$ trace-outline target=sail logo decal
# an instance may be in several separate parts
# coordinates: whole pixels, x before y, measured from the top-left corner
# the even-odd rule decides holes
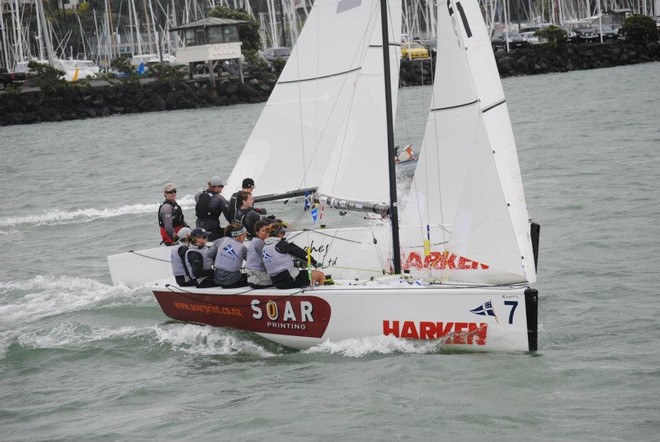
[[[428,255],[423,257],[420,253],[412,251],[405,258],[403,269],[410,270],[411,268],[418,269],[455,270],[466,270],[489,269],[489,265],[475,261],[448,251],[441,252],[433,251]]]
[[[229,244],[223,248],[224,252],[230,256],[236,259],[239,259],[239,257],[235,250],[234,249],[231,244]]]
[[[488,328],[487,323],[461,322],[447,322],[413,321],[383,320],[383,333],[385,336],[392,335],[398,338],[416,339],[420,340],[443,339],[443,344],[466,345],[477,345],[481,346],[486,345]]]
[[[497,317],[494,311],[491,301],[488,301],[483,304],[469,311],[471,312],[478,315],[485,316],[491,316],[497,319]]]
[[[494,317],[499,324],[499,320],[496,314],[491,301],[490,300],[475,308],[470,310],[471,313],[482,316],[489,316]],[[514,300],[508,300],[504,302],[504,308],[509,307],[508,324],[513,324],[515,313],[519,302]]]

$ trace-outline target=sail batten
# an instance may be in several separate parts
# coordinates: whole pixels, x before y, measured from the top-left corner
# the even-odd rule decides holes
[[[487,108],[482,109],[482,112],[485,113],[501,105],[506,103],[507,102],[503,99],[499,101],[486,107]]]
[[[442,107],[439,107],[433,108],[429,111],[431,112],[436,112],[453,109],[472,105],[478,101],[479,100],[475,100],[461,104]]]
[[[322,76],[317,76],[308,78],[304,78],[279,82],[278,84],[284,84],[301,83],[309,81],[315,81],[327,78],[342,76],[361,70],[363,68],[359,67],[353,69],[332,73],[327,74]]]

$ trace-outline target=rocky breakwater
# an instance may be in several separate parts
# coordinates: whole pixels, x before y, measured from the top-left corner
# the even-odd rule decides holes
[[[435,55],[431,58],[417,59],[402,59],[400,66],[400,83],[401,87],[410,86],[432,85],[433,80],[435,65]]]
[[[206,81],[186,81],[164,82],[156,80],[106,82],[98,81],[75,85],[65,85],[47,91],[26,89],[3,92],[0,96],[0,126],[9,125],[72,120],[126,114],[170,110],[198,108],[236,104],[261,102],[267,100],[275,83],[275,78],[266,77],[261,79],[249,79],[243,84],[238,80],[224,80],[217,83],[214,91]]]
[[[65,84],[47,91],[34,88],[13,89],[0,93],[0,126],[101,117],[113,115],[169,110],[198,108],[267,101],[277,79],[271,72],[248,80],[243,84],[238,80],[222,79],[213,90],[207,81],[162,81],[151,79],[139,81],[95,81],[87,84],[69,85]],[[495,56],[501,77],[528,75],[599,68],[649,62],[660,61],[660,44],[656,41],[635,44],[623,41],[616,41],[612,43],[553,46],[544,44],[508,52],[497,52]],[[400,86],[432,85],[436,58],[414,60],[402,59],[400,69]]]
[[[660,61],[660,43],[656,41],[635,44],[622,41],[616,41],[607,43],[571,44],[555,47],[546,44],[508,52],[499,52],[495,54],[499,72],[501,77],[528,75],[591,69]]]

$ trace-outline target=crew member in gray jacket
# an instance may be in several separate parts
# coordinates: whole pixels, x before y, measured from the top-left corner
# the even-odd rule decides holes
[[[225,232],[225,237],[221,240],[216,253],[214,267],[215,265],[214,279],[216,283],[224,288],[233,288],[244,287],[248,285],[247,278],[247,274],[241,272],[243,261],[247,256],[247,247],[243,244],[247,237],[247,231],[243,225],[235,223],[226,227]]]

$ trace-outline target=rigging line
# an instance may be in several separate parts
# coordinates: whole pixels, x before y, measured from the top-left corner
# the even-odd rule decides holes
[[[306,179],[308,173],[313,164],[310,160],[310,164],[304,169],[303,180],[304,187],[308,187],[306,184],[307,180]],[[302,107],[302,100],[300,100],[299,105],[301,131],[301,139],[303,134]],[[338,97],[345,87],[349,77],[349,75],[345,75],[339,91]],[[324,123],[323,129],[319,131],[322,135],[327,133],[327,127],[331,118],[327,118]],[[316,145],[311,157],[315,157],[320,145],[321,140],[320,138],[315,141]],[[335,100],[330,110],[329,115],[335,115],[335,110],[339,100]],[[345,72],[349,73],[362,69],[362,65],[357,68]],[[317,32],[317,41],[319,40],[320,26],[316,26]],[[352,65],[354,64],[358,55],[357,53],[353,55]],[[320,58],[316,57],[317,65],[316,69],[318,72],[318,69]],[[301,97],[300,88],[300,82],[298,82],[299,90],[299,97]],[[317,98],[319,97],[318,90],[318,83],[316,84],[317,90]],[[298,74],[300,73],[299,62],[298,63]],[[317,114],[317,122],[316,127],[318,127],[318,111]],[[303,157],[303,165],[306,163]],[[360,45],[361,48],[364,45]]]
[[[324,233],[318,230],[307,229],[303,229],[303,230],[296,234],[289,237],[289,239],[294,239],[299,236],[305,232],[311,232],[316,234],[334,239],[336,239],[347,242],[358,244],[363,244],[362,242],[355,240],[344,238],[326,233]]]
[[[302,82],[297,82],[298,96],[299,97],[298,104],[299,115],[300,135],[301,147],[302,145],[301,154],[302,165],[304,172],[302,178],[303,182],[301,187],[307,188],[307,172],[305,169],[305,165],[307,160],[305,155],[306,151],[304,147],[305,145],[305,135],[303,119],[302,98],[302,90],[301,88]],[[299,45],[295,44],[294,46],[296,58],[296,66],[297,76],[300,77],[300,56]],[[318,125],[318,111],[317,113],[317,127]],[[318,57],[317,59],[317,72],[318,70]],[[285,32],[284,28],[282,32]]]
[[[354,71],[361,70],[361,65],[360,67],[345,71],[342,73],[335,73],[330,75],[314,77],[315,78],[291,80],[287,82],[283,81],[282,83],[296,83],[298,86],[299,97],[302,97],[301,88],[301,82],[325,78],[330,78],[336,76],[344,75],[343,83],[340,89],[343,89],[349,74]],[[304,171],[302,180],[305,188],[306,186],[307,178],[306,178],[310,170],[313,165],[311,161],[307,167],[305,167],[306,161],[304,155],[305,151],[303,148],[303,167]],[[304,147],[304,140],[302,140],[304,136],[304,130],[302,104],[302,100],[299,100],[299,109],[301,132],[301,141]],[[298,45],[295,45],[296,51],[297,72],[300,76],[300,62]],[[312,155],[312,159],[318,151],[321,140],[320,138],[315,141],[316,146]],[[325,135],[329,119],[325,120],[323,129],[320,133]],[[337,102],[335,99],[329,115],[334,115]],[[316,25],[317,36],[316,37],[318,42],[321,27]],[[318,73],[319,59],[317,56],[316,63],[316,70]],[[318,116],[319,116],[318,112],[316,113],[317,121],[316,127],[319,126]],[[318,98],[318,82],[316,85]]]
[[[129,253],[132,253],[138,256],[162,262],[171,262],[171,260],[167,260],[150,256],[139,253],[132,250],[130,250]]]
[[[423,169],[425,173],[425,180],[424,184],[428,203],[429,187],[429,162],[427,159],[429,151],[428,147],[429,141],[427,135],[429,129],[433,129],[434,140],[437,140],[439,132],[436,119],[432,119],[432,126],[428,121],[431,114],[430,110],[427,112],[427,122],[423,139],[420,148],[419,160],[424,157]],[[418,177],[416,173],[410,187],[409,195],[414,194],[417,210],[417,217],[421,229],[423,229],[422,214],[420,210],[420,192],[414,191],[423,183],[418,183]],[[430,109],[435,107],[435,95],[434,91],[435,85],[435,72],[432,78],[432,88]],[[443,223],[442,204],[442,191],[439,192],[440,204],[441,223]],[[426,211],[426,226],[430,225],[430,213],[428,209]],[[439,165],[436,165],[436,170],[440,170]],[[436,69],[440,66],[436,62]],[[424,236],[424,231],[421,235]]]
[[[369,223],[369,229],[371,233],[373,246],[375,247],[377,258],[379,262],[381,265],[381,273],[385,268],[385,259],[381,253],[380,249],[377,245],[377,240],[375,236],[373,227],[372,223]],[[390,250],[392,245],[390,241],[390,245],[388,246],[388,250]]]
[[[382,275],[383,271],[382,269],[368,269],[364,268],[354,267],[341,266],[331,265],[332,266],[323,267],[324,271],[326,269],[337,269],[352,270],[356,270],[365,272],[369,272],[378,274],[379,276]]]
[[[372,35],[367,33],[376,15],[377,8],[373,7],[371,11],[367,25],[362,35],[361,41],[357,51],[353,55],[352,63],[359,62],[360,70],[364,65],[367,54],[372,46],[368,43]],[[357,84],[360,80],[359,73],[354,80],[349,102],[349,107],[344,117],[344,121],[348,121],[351,117],[357,89]],[[336,145],[339,149],[338,154],[338,164],[342,163],[343,154],[346,141],[346,136],[349,126],[348,124],[342,124],[343,129],[341,137],[340,143],[336,143],[333,147],[333,152]],[[332,192],[328,192],[328,194],[336,195],[337,178],[342,167],[336,167],[332,188]],[[371,26],[371,31],[373,34],[375,26]],[[373,6],[377,6],[376,1]],[[346,80],[349,79],[347,75]],[[341,86],[343,90],[344,85]]]

